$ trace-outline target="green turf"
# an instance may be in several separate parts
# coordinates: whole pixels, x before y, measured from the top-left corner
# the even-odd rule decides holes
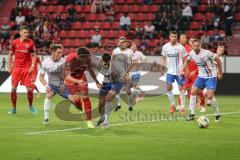
[[[145,120],[147,115],[149,120],[150,114],[158,114],[159,111],[167,113],[168,109],[168,101],[166,96],[154,97],[147,98],[142,102],[138,103],[132,114],[128,112],[125,104],[123,104],[123,109],[119,112],[114,112],[109,123],[114,124],[130,123],[128,125],[112,126],[107,129],[100,128],[94,129],[81,129],[59,132],[29,135],[24,133],[52,131],[73,128],[86,128],[85,122],[69,122],[63,121],[57,118],[54,113],[53,106],[51,112],[51,124],[45,127],[42,123],[43,116],[42,107],[44,95],[34,101],[38,114],[34,116],[27,109],[26,104],[26,94],[18,94],[18,112],[15,116],[6,114],[10,108],[10,98],[8,94],[0,94],[0,160],[6,160],[16,159],[21,160],[77,160],[96,159],[100,160],[113,159],[132,159],[136,160],[147,159],[164,159],[168,160],[173,159],[204,159],[213,160],[240,159],[240,113],[223,115],[221,124],[215,124],[214,117],[210,117],[210,126],[206,129],[198,129],[196,122],[188,122],[181,120],[163,120],[155,122],[143,123],[135,122]],[[239,96],[217,96],[221,108],[221,112],[240,112]],[[58,97],[55,97],[52,106],[62,99]],[[96,106],[97,100],[93,98],[93,105]],[[207,114],[211,114],[213,109],[209,108]],[[130,114],[132,119],[130,121]],[[139,118],[136,117],[140,114]]]

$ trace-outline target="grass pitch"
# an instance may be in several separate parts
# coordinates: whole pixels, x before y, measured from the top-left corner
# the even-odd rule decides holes
[[[122,109],[118,112],[113,112],[110,121],[112,125],[107,129],[100,128],[92,129],[86,129],[86,123],[74,121],[63,121],[57,118],[54,112],[54,106],[62,99],[58,96],[54,97],[50,114],[51,122],[48,126],[42,124],[43,118],[43,107],[44,95],[39,98],[34,98],[34,104],[39,112],[33,116],[27,108],[26,94],[18,94],[17,111],[17,115],[8,115],[7,113],[11,106],[9,94],[0,94],[0,160],[11,160],[15,159],[22,160],[51,160],[56,159],[61,160],[92,159],[105,160],[126,159],[139,160],[143,159],[156,160],[162,159],[171,160],[204,159],[213,160],[240,159],[240,96],[216,96],[223,114],[221,123],[215,124],[213,116],[209,116],[210,122],[209,128],[205,129],[198,129],[196,122],[187,122],[181,119],[174,119],[169,115],[168,119],[160,118],[159,113],[163,113],[168,114],[168,110],[169,104],[166,96],[150,97],[144,99],[144,101],[138,103],[133,112],[128,112],[126,103],[122,103]],[[212,109],[208,106],[206,114],[213,114]],[[97,106],[97,99],[92,99],[93,106]],[[154,119],[151,115],[156,115],[158,119]],[[146,120],[151,122],[141,122]],[[198,116],[201,113],[197,112]]]

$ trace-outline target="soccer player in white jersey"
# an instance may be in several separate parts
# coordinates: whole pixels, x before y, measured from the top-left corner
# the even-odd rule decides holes
[[[204,49],[201,48],[201,44],[200,40],[197,39],[193,41],[193,48],[184,64],[185,69],[187,65],[190,60],[191,60],[195,61],[199,69],[199,74],[196,80],[195,81],[193,86],[191,90],[190,103],[189,102],[191,112],[187,120],[194,120],[195,107],[196,103],[196,98],[198,93],[200,89],[207,88],[207,96],[211,101],[211,105],[214,110],[215,116],[215,121],[218,122],[220,121],[220,114],[218,104],[216,98],[215,99],[214,94],[217,84],[217,76],[219,80],[220,79],[222,78],[222,67],[221,62],[217,56],[215,54],[208,50]],[[214,60],[217,64],[217,66],[215,65],[214,64]]]
[[[58,94],[66,99],[68,99],[73,102],[74,102],[74,98],[70,95],[68,90],[65,86],[64,84],[64,80],[62,74],[62,66],[64,62],[64,58],[62,58],[63,46],[60,44],[54,44],[50,46],[51,56],[46,59],[42,62],[42,66],[40,71],[40,75],[39,79],[42,84],[46,87],[46,96],[44,102],[44,124],[49,124],[49,113],[51,104],[51,100],[55,94]],[[48,84],[44,78],[44,77],[47,72],[48,78]]]
[[[112,53],[112,60],[115,60],[116,59],[116,55],[122,54],[128,57],[129,58],[131,51],[131,49],[127,48],[126,43],[126,38],[124,37],[120,37],[118,43],[118,47],[115,48]],[[121,109],[120,99],[120,95],[118,94],[117,93],[116,98],[117,106],[114,111],[119,111],[117,110]],[[130,58],[128,61],[130,62]],[[126,67],[127,69],[127,66]]]
[[[127,91],[129,102],[129,111],[133,111],[133,106],[135,105],[137,96],[138,96],[138,92],[142,93],[141,94],[141,95],[143,94],[140,88],[137,87],[137,85],[140,79],[140,75],[141,75],[139,71],[140,67],[141,64],[145,62],[146,62],[146,57],[142,52],[138,51],[137,52],[137,47],[136,43],[132,43],[131,46],[131,51],[129,57],[133,66],[132,70],[134,71],[130,72],[130,83]]]
[[[180,111],[181,113],[185,113],[185,94],[183,88],[183,86],[185,82],[185,78],[184,76],[180,74],[180,72],[183,66],[183,59],[187,54],[186,50],[185,49],[181,44],[177,43],[177,33],[174,31],[173,31],[169,33],[169,37],[170,41],[164,45],[162,49],[163,61],[163,65],[167,65],[167,73],[166,77],[167,87],[167,93],[170,103],[170,113],[173,113],[176,109],[174,96],[172,92],[172,83],[176,80],[178,84],[180,93],[181,107]]]

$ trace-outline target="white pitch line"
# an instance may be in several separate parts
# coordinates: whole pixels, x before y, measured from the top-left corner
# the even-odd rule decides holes
[[[27,135],[32,135],[45,134],[50,133],[63,132],[77,130],[83,130],[88,129],[87,127],[83,128],[78,127],[74,128],[62,129],[57,130],[47,131],[33,132],[23,133]],[[108,126],[121,126],[133,124],[142,123],[151,123],[163,121],[164,120],[159,120],[161,121],[139,121],[129,122],[121,123],[111,124]],[[240,111],[236,111],[238,112],[229,112],[221,113],[221,115],[227,115],[236,114],[240,113]],[[206,115],[201,115],[204,116],[214,116],[214,114],[208,114]],[[200,114],[199,116],[195,116],[197,117],[201,116]]]

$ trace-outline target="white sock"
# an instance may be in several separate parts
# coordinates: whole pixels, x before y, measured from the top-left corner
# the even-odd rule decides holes
[[[105,112],[104,117],[105,115],[105,119],[103,123],[104,124],[108,124],[108,120],[110,116],[111,112],[113,108],[113,106],[112,102],[105,102]]]
[[[189,102],[191,114],[194,115],[195,111],[196,100],[197,96],[195,95],[191,95],[190,98],[190,102]]]
[[[167,94],[171,105],[175,105],[175,101],[174,96],[172,92],[173,91],[168,91]]]
[[[51,100],[47,98],[45,98],[44,103],[44,119],[49,119],[49,113],[51,105]]]
[[[180,98],[181,104],[181,108],[185,108],[185,93],[184,92],[186,91],[183,90],[181,91],[180,92]]]
[[[117,106],[118,106],[122,105],[120,103],[120,97],[118,93],[116,96],[116,102]]]
[[[129,107],[135,106],[136,104],[136,98],[138,93],[136,89],[132,88],[131,91],[131,95],[128,95]]]
[[[220,115],[219,107],[217,101],[215,97],[214,96],[211,100],[211,105],[214,110],[215,117],[216,116]]]

